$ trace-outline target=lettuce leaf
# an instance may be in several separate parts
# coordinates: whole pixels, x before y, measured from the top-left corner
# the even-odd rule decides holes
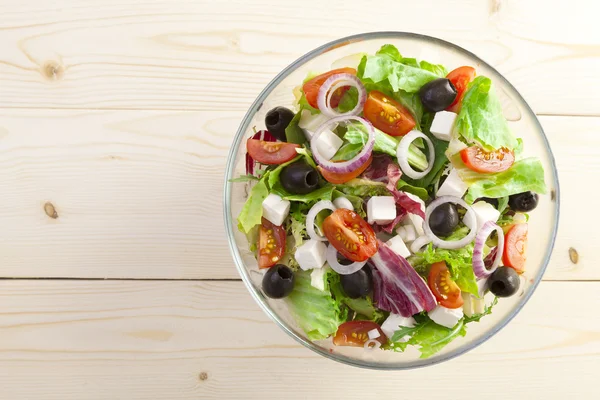
[[[466,335],[466,327],[464,321],[459,321],[457,325],[451,329],[437,324],[430,320],[420,324],[420,329],[416,330],[411,337],[408,342],[411,345],[418,346],[421,353],[420,358],[427,358],[438,352],[444,347],[458,337]]]
[[[496,174],[480,174],[465,168],[459,168],[459,175],[464,182],[470,185],[465,200],[470,204],[475,200],[480,197],[500,198],[523,192],[530,191],[541,194],[545,194],[547,189],[544,178],[544,170],[540,160],[536,158],[527,158],[516,162],[507,170]]]
[[[503,114],[501,103],[496,94],[490,79],[484,76],[480,76],[470,83],[466,92],[462,100],[462,106],[460,111],[456,120],[456,128],[459,134],[463,136],[469,143],[477,143],[488,150],[494,150],[503,147],[511,149],[515,149],[519,144],[516,138],[511,131]]]
[[[262,212],[262,204],[264,199],[268,196],[269,192],[266,182],[265,184],[268,173],[252,188],[249,196],[238,217],[238,229],[247,234],[256,225],[261,224]]]
[[[364,56],[358,69],[358,77],[368,83],[384,83],[389,84],[392,91],[395,92],[402,90],[409,93],[415,93],[425,84],[439,77],[434,73],[416,66],[403,63],[391,56],[389,50],[384,54],[379,54],[372,56]]]
[[[287,142],[291,143],[300,144],[304,144],[307,140],[303,130],[299,127],[299,123],[304,107],[300,107],[299,111],[295,115],[286,128],[285,131]]]
[[[295,318],[298,324],[307,335],[310,340],[319,340],[324,339],[336,332],[339,325],[347,320],[347,308],[341,307],[341,303],[333,298],[326,280],[325,292],[311,286],[311,279],[309,271],[300,271],[295,273],[295,285],[293,291],[285,300],[289,307],[290,311]]]

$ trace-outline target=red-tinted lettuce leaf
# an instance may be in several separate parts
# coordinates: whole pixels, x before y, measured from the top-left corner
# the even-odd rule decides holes
[[[261,130],[253,135],[250,139],[256,139],[265,141],[270,142],[274,142],[276,141],[275,137],[271,135],[267,130]],[[252,157],[247,152],[245,157],[246,165],[246,175],[254,175],[254,170],[256,163]]]
[[[379,240],[379,251],[369,260],[374,268],[374,299],[378,308],[408,317],[423,311],[431,311],[437,304],[436,300],[431,291],[425,282],[405,259],[394,252],[385,244]]]

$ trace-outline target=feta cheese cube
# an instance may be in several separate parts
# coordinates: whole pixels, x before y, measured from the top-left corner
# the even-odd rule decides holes
[[[387,224],[393,221],[396,217],[396,206],[394,196],[372,196],[367,203],[367,211],[368,221],[371,225],[375,223],[381,225]]]
[[[452,133],[457,115],[456,113],[446,111],[436,112],[431,126],[430,131],[437,139],[447,141],[451,141],[451,133]]]
[[[463,312],[462,308],[451,309],[438,305],[433,310],[428,312],[429,317],[436,323],[442,326],[449,328],[453,328],[463,316]]]
[[[309,110],[303,110],[300,119],[298,123],[299,127],[302,128],[309,142],[315,132],[321,125],[329,120],[330,118],[321,113],[315,114],[313,115]],[[330,129],[335,129],[337,126],[337,124],[329,126]]]
[[[399,235],[393,237],[385,243],[394,252],[402,257],[406,258],[410,256],[411,254],[410,250],[407,247],[402,239]]]
[[[483,201],[479,201],[471,206],[475,214],[477,225],[477,231],[479,231],[484,224],[489,221],[496,222],[500,216],[500,213],[495,207],[488,203]],[[472,223],[472,218],[471,214],[465,214],[463,222],[464,221],[465,225],[470,226]]]
[[[381,326],[381,329],[390,340],[394,333],[402,327],[407,327],[411,328],[415,326],[416,322],[413,317],[404,317],[397,314],[391,313]],[[409,339],[405,337],[400,340],[401,342]]]
[[[327,271],[328,273],[329,267],[327,266],[320,268],[314,268],[311,273],[310,278],[311,276],[311,286],[315,287],[315,288],[320,290],[323,291],[325,290],[325,278]]]
[[[306,271],[311,269],[320,268],[325,264],[327,247],[324,242],[310,239],[296,249],[294,256],[301,268]]]
[[[417,237],[417,233],[415,228],[414,225],[407,225],[404,227],[405,233],[405,237],[403,238],[404,242],[410,242],[414,241]]]
[[[368,336],[370,340],[376,339],[380,337],[381,335],[378,329],[373,329],[368,332]]]
[[[353,204],[345,197],[339,197],[334,200],[333,201],[334,207],[339,208],[348,209],[353,211],[354,209]]]
[[[343,140],[336,135],[332,130],[326,128],[317,139],[316,146],[319,152],[324,159],[330,160],[336,153],[343,144]]]
[[[446,179],[443,183],[439,188],[436,194],[437,197],[446,196],[454,196],[459,198],[463,197],[468,187],[461,179],[456,169],[452,169],[450,173]]]
[[[290,207],[290,201],[284,200],[279,196],[275,194],[269,194],[262,203],[263,217],[275,225],[281,226],[283,222],[289,213]]]

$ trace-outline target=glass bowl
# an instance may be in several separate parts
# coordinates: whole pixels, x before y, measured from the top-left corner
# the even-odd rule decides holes
[[[491,337],[507,324],[520,310],[530,298],[541,279],[550,258],[557,230],[559,213],[559,186],[555,162],[546,137],[540,124],[534,113],[519,93],[499,72],[472,53],[454,44],[435,38],[412,33],[396,32],[374,32],[343,38],[322,46],[308,53],[291,64],[275,77],[259,95],[243,119],[232,144],[227,163],[224,192],[224,217],[229,244],[238,270],[247,288],[259,305],[280,327],[301,344],[328,358],[351,365],[369,368],[390,370],[414,368],[438,363],[452,358],[471,350]],[[466,336],[457,338],[438,353],[427,359],[421,359],[418,350],[409,347],[404,353],[389,351],[366,351],[362,348],[333,346],[331,339],[317,342],[310,341],[298,326],[288,311],[284,301],[267,298],[260,290],[262,274],[258,272],[257,262],[249,248],[246,236],[238,231],[236,219],[247,197],[249,188],[249,183],[230,183],[229,179],[245,174],[245,140],[253,134],[253,127],[263,130],[265,114],[275,106],[291,107],[294,101],[293,89],[303,81],[309,71],[325,72],[332,69],[332,63],[344,57],[359,53],[375,53],[382,45],[389,43],[395,45],[403,55],[442,64],[450,70],[463,65],[475,66],[479,75],[484,75],[492,79],[502,103],[504,113],[514,133],[524,139],[524,156],[538,156],[544,166],[549,193],[540,197],[539,205],[531,214],[529,225],[529,246],[527,270],[519,293],[509,298],[500,299],[492,314],[483,318],[481,322],[469,324]],[[487,302],[491,302],[488,293]]]

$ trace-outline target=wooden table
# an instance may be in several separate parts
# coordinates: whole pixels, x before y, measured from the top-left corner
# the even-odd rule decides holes
[[[0,277],[0,335],[0,399],[17,399],[348,399],[385,398],[596,399],[600,362],[600,272],[598,250],[598,175],[600,171],[600,37],[596,2],[580,0],[550,3],[542,0],[377,1],[181,0],[0,0]],[[538,114],[554,149],[562,186],[561,225],[552,261],[537,293],[514,321],[486,344],[455,360],[429,368],[403,372],[377,372],[349,367],[324,359],[295,343],[264,315],[239,280],[225,239],[221,198],[226,153],[241,118],[261,89],[285,66],[310,49],[341,36],[376,30],[414,31],[450,40],[476,53],[498,68],[522,93]]]

